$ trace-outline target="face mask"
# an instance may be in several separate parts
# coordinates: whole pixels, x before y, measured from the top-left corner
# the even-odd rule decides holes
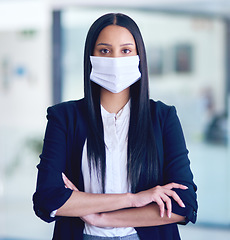
[[[113,58],[109,57],[104,57],[90,56],[92,66],[92,70],[90,76],[91,81],[95,82],[102,87],[114,93],[118,93],[122,91],[127,88],[140,79],[141,75],[139,68],[139,57],[137,54],[136,56],[124,57]]]

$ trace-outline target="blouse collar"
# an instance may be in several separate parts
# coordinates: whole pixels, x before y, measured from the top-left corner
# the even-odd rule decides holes
[[[130,98],[129,100],[126,104],[117,114],[108,112],[101,104],[101,112],[102,118],[104,118],[115,117],[116,120],[120,119],[119,120],[124,118],[126,116],[130,114],[130,107],[131,103]]]

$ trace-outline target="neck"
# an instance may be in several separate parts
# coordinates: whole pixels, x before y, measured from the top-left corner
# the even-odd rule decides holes
[[[113,93],[103,88],[101,88],[101,96],[100,101],[101,99],[101,104],[108,112],[112,113],[116,113],[116,114],[125,106],[128,101],[130,97],[129,90],[129,88],[126,89],[119,93]]]

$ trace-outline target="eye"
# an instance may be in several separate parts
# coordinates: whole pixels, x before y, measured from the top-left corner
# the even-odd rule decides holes
[[[127,54],[128,54],[132,51],[129,49],[124,49],[123,48],[122,53]]]
[[[100,53],[105,54],[106,54],[110,53],[109,49],[100,49]]]

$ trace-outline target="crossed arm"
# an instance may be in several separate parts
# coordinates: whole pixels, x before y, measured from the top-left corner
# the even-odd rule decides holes
[[[173,189],[174,188],[178,188],[186,190],[186,186],[180,184],[172,183],[163,186],[159,186],[134,194],[129,193],[123,194],[95,194],[80,192],[68,178],[63,173],[63,178],[65,185],[65,187],[74,190],[71,196],[63,206],[57,210],[56,215],[59,216],[71,216],[80,217],[83,221],[95,226],[102,227],[130,227],[153,226],[162,225],[177,222],[183,222],[186,217],[172,213],[171,196],[181,207],[185,207],[185,205]]]

